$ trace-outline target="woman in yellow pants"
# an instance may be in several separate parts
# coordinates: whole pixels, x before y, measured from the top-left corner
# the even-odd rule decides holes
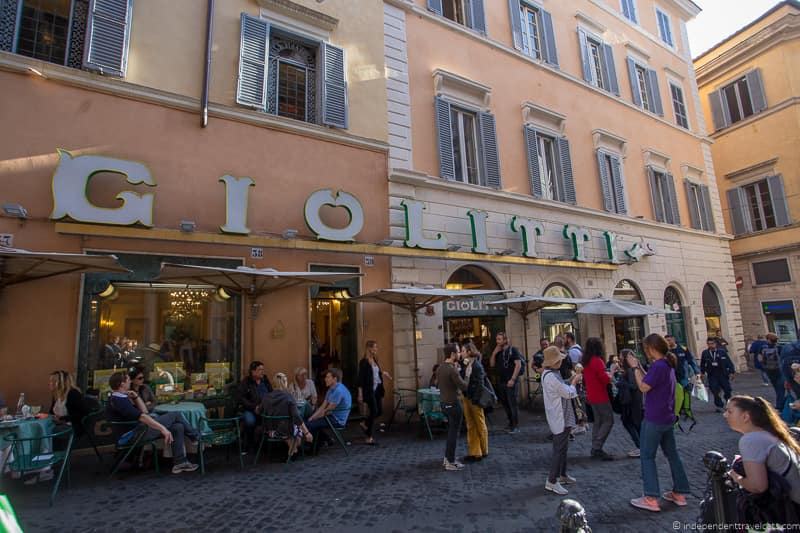
[[[468,455],[464,457],[463,462],[478,462],[488,455],[488,431],[483,409],[479,404],[486,375],[480,360],[481,356],[474,344],[470,342],[464,346],[465,358],[464,377],[468,384],[466,395],[462,397],[464,416],[467,428],[467,435]]]

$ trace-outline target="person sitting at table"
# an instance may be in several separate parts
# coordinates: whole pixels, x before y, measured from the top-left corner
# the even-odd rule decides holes
[[[109,377],[109,385],[112,391],[106,406],[106,414],[108,419],[113,422],[130,422],[137,421],[141,424],[133,430],[115,427],[115,440],[119,441],[122,436],[129,432],[138,430],[142,425],[147,427],[144,439],[153,439],[162,436],[166,445],[171,445],[174,462],[172,473],[177,474],[184,472],[191,472],[197,470],[198,465],[187,460],[184,444],[185,439],[197,444],[199,435],[180,412],[171,412],[160,415],[149,415],[145,404],[136,392],[130,389],[131,385],[130,376],[124,372],[118,372]]]
[[[131,380],[131,389],[135,391],[143,401],[149,412],[153,410],[156,405],[156,399],[154,394],[149,385],[145,383],[145,368],[141,365],[137,365],[131,369],[129,373]]]
[[[314,409],[317,403],[317,391],[314,382],[308,378],[308,373],[305,368],[299,367],[295,369],[293,382],[289,386],[288,391],[293,396],[296,401],[305,401],[308,408]]]
[[[52,395],[52,401],[49,412],[54,418],[55,424],[70,424],[76,437],[82,436],[85,432],[82,423],[82,419],[87,413],[83,396],[80,390],[75,386],[73,376],[64,370],[59,370],[52,373],[49,377],[49,389]]]
[[[274,389],[263,397],[261,405],[262,414],[266,416],[289,416],[291,420],[291,426],[288,420],[282,420],[265,428],[265,431],[273,431],[284,437],[288,448],[289,457],[293,457],[296,453],[303,437],[308,443],[312,442],[313,436],[304,423],[297,406],[297,399],[288,392],[289,387],[286,375],[282,373],[276,373],[273,379]]]
[[[328,416],[335,427],[342,428],[346,425],[352,404],[352,398],[350,392],[341,382],[342,373],[340,369],[336,368],[329,368],[325,373],[324,377],[325,383],[328,388],[325,399],[322,404],[311,416],[307,421],[307,427],[316,438],[319,433],[327,427],[327,423],[326,419]],[[329,443],[332,441],[329,437],[324,440]]]
[[[259,361],[252,361],[249,366],[249,373],[240,383],[237,390],[237,400],[238,404],[243,411],[242,416],[244,424],[245,442],[245,449],[252,451],[255,445],[255,428],[260,422],[260,418],[261,404],[263,399],[272,389],[268,379],[264,377],[264,365]]]

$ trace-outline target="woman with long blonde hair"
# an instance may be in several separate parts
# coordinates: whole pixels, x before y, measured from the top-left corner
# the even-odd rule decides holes
[[[71,374],[63,370],[57,370],[49,375],[49,389],[52,395],[52,401],[49,412],[54,418],[57,423],[64,424],[71,424],[76,436],[83,434],[82,419],[87,414],[81,391],[76,386],[74,380]]]
[[[312,440],[311,434],[305,425],[297,407],[296,401],[288,391],[289,387],[287,376],[279,371],[272,380],[273,389],[262,398],[261,411],[263,415],[271,417],[288,417],[289,420],[284,419],[273,421],[265,421],[264,430],[282,436],[288,448],[288,458],[291,459],[298,451],[303,437],[309,444]]]

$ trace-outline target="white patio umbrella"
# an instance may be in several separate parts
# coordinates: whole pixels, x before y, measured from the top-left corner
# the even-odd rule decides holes
[[[630,301],[610,299],[597,300],[583,305],[576,312],[580,314],[588,314],[606,316],[629,317],[663,314],[663,315],[677,313],[677,312],[653,306],[646,305]]]
[[[14,248],[0,247],[0,290],[11,285],[72,273],[105,272],[130,273],[128,269],[119,264],[117,257],[109,254],[93,255],[80,253],[38,252]]]
[[[431,305],[448,300],[458,300],[491,295],[504,294],[510,291],[498,290],[470,290],[466,289],[458,290],[442,289],[430,287],[406,287],[402,288],[381,289],[353,298],[352,301],[371,303],[387,303],[407,310],[412,316],[415,385],[415,389],[419,388],[418,350],[416,337],[418,321],[417,314],[419,310]]]

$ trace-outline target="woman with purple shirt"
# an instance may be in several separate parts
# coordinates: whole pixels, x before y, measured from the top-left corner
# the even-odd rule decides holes
[[[641,426],[640,440],[641,464],[644,496],[631,500],[632,506],[655,512],[661,511],[658,500],[659,495],[679,506],[687,506],[685,495],[690,491],[689,483],[677,449],[674,434],[675,415],[674,410],[676,379],[675,375],[676,357],[668,351],[667,341],[660,335],[652,334],[644,339],[643,345],[646,356],[651,363],[649,371],[645,374],[635,356],[628,355],[628,364],[634,371],[637,386],[645,395],[644,419]],[[659,445],[668,459],[673,481],[673,490],[660,494],[658,475],[655,460]]]

